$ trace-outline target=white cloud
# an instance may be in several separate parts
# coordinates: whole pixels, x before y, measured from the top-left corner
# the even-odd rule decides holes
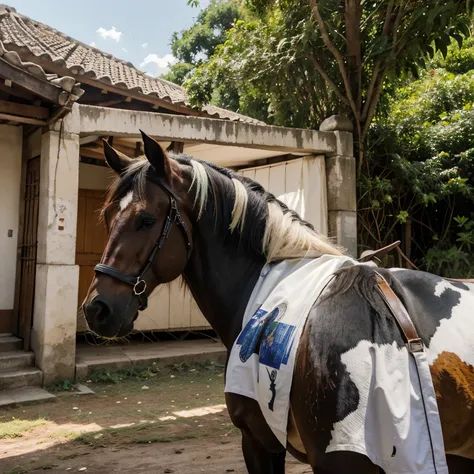
[[[128,50],[126,48],[122,48],[122,52],[123,51],[126,53],[128,53]]]
[[[121,38],[122,32],[117,30],[113,25],[110,30],[106,30],[106,29],[102,27],[98,28],[97,32],[102,38],[107,39],[109,38],[116,41],[117,42],[119,42]]]
[[[143,48],[147,48],[148,44],[149,43],[143,43],[142,46]]]
[[[92,47],[97,47],[96,43],[93,41],[90,43],[91,48]]]
[[[177,59],[170,54],[167,54],[160,58],[157,54],[150,54],[146,56],[140,66],[143,70],[149,74],[154,76],[158,76],[165,73],[169,71],[170,65],[176,63]]]

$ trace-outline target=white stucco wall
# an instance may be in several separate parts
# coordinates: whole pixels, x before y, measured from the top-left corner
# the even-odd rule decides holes
[[[258,182],[268,191],[272,193],[289,207],[298,213],[304,219],[313,225],[316,231],[324,235],[328,235],[328,215],[325,161],[324,156],[308,156],[301,158],[290,161],[240,170],[240,174]]]
[[[14,302],[16,263],[18,238],[20,199],[22,152],[22,127],[0,125],[0,245],[0,310],[4,309],[13,310]],[[12,238],[8,236],[9,229],[13,231]]]

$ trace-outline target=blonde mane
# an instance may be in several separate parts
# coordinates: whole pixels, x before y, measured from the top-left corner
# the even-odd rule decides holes
[[[290,210],[282,203],[269,193],[258,192],[260,199],[266,200],[268,214],[265,225],[265,230],[262,245],[263,252],[268,262],[280,261],[285,259],[308,258],[318,257],[324,254],[337,255],[344,254],[326,238],[315,231],[294,212]],[[257,192],[249,188],[244,180],[240,179],[239,175],[233,173],[230,178],[234,188],[235,196],[229,229],[231,233],[237,230],[242,233],[246,225],[247,211],[249,203],[249,194]],[[206,206],[210,182],[208,171],[217,167],[208,167],[195,160],[190,159],[193,170],[193,175],[191,187],[196,189],[195,204],[198,204],[198,215],[201,216]]]

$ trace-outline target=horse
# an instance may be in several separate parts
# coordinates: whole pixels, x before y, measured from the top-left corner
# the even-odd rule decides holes
[[[104,152],[107,163],[118,175],[109,189],[102,213],[108,232],[108,241],[83,305],[83,311],[90,329],[100,336],[108,338],[123,337],[131,332],[140,311],[146,308],[148,297],[156,287],[182,276],[204,316],[217,334],[229,353],[242,328],[242,318],[253,289],[264,266],[287,260],[307,258],[316,259],[324,255],[342,256],[344,252],[257,183],[230,170],[184,155],[167,154],[155,140],[142,132],[145,157],[132,159],[117,151],[104,140]],[[443,332],[455,318],[462,327],[458,337],[474,338],[472,308],[466,313],[465,299],[474,295],[474,287],[462,282],[450,282],[436,275],[407,269],[389,270],[360,265],[341,269],[320,299],[311,308],[300,339],[291,388],[287,446],[282,446],[268,425],[256,400],[228,392],[225,397],[231,421],[241,431],[243,456],[249,474],[284,474],[287,451],[319,474],[384,472],[366,456],[352,450],[328,452],[335,424],[357,410],[359,402],[358,388],[341,357],[365,341],[371,343],[386,342],[400,348],[405,347],[399,327],[375,290],[377,275],[382,275],[410,314],[431,358],[430,370],[438,404],[447,461],[451,473],[465,474],[474,472],[474,374],[472,354],[457,354]]]

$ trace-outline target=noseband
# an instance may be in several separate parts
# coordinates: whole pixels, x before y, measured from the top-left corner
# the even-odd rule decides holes
[[[187,228],[178,210],[175,195],[169,186],[161,180],[154,181],[164,190],[166,191],[170,201],[170,207],[161,232],[155,244],[143,269],[138,276],[133,276],[127,275],[110,266],[98,263],[95,267],[95,271],[106,275],[133,286],[133,294],[138,297],[140,303],[139,310],[141,311],[146,309],[148,305],[148,297],[146,293],[147,285],[145,278],[146,274],[150,268],[154,261],[158,252],[162,247],[164,243],[169,236],[172,225],[176,224],[181,231],[185,240],[188,261],[191,249],[191,243]]]

